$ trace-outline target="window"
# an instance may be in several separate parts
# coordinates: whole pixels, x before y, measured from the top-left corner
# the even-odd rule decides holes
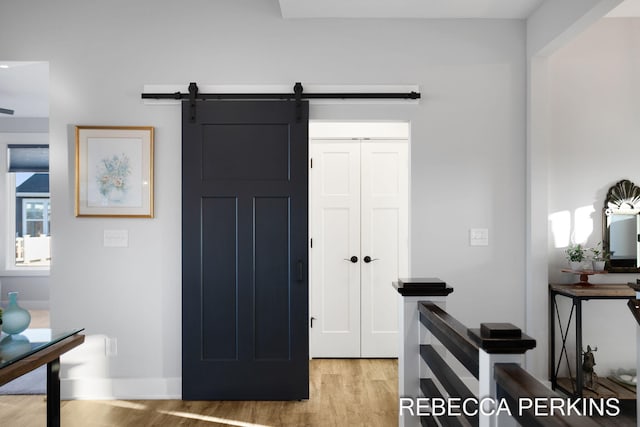
[[[49,234],[50,224],[49,218],[51,213],[51,211],[49,199],[22,199],[22,231],[23,235],[37,236]]]
[[[8,145],[9,180],[11,189],[14,193],[9,195],[12,202],[15,201],[14,209],[15,217],[11,222],[15,227],[12,233],[15,237],[15,256],[13,262],[14,267],[48,267],[50,263],[51,209],[49,187],[48,160],[48,145]]]

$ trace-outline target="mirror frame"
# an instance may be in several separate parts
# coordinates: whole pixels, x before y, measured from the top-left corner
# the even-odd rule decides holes
[[[610,237],[608,225],[608,217],[615,214],[628,215],[640,215],[640,188],[630,181],[625,179],[620,181],[609,189],[604,204],[602,219],[602,234],[603,248],[609,251],[610,243]],[[605,269],[611,273],[636,273],[640,272],[640,268],[636,267],[612,266],[608,260]]]

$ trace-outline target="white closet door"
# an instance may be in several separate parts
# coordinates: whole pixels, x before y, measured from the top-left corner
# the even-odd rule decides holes
[[[379,142],[368,141],[361,143],[361,253],[362,257],[361,270],[361,357],[398,357],[398,332],[397,293],[390,285],[400,277],[408,277],[408,143],[404,140]]]
[[[310,357],[396,357],[398,350],[397,292],[390,285],[399,277],[408,276],[408,142],[404,140],[394,141],[322,140],[314,139],[311,143],[313,166],[310,173],[311,185],[311,235],[313,242],[311,253],[311,316],[314,322],[310,332]],[[351,257],[357,257],[357,262],[350,262]]]
[[[360,357],[360,151],[360,144],[349,141],[313,140],[310,148],[313,166],[310,171],[311,193],[310,211],[313,246],[311,250],[311,315],[313,324],[310,330],[310,357]],[[357,262],[350,262],[351,257],[357,257]]]

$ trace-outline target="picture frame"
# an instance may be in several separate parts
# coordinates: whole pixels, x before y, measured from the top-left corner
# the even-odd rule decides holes
[[[154,218],[154,128],[146,126],[75,126],[75,217],[109,217]]]

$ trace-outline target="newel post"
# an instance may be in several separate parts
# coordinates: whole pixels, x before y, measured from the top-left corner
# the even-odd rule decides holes
[[[453,292],[453,288],[447,287],[446,283],[436,278],[411,278],[409,279],[400,279],[392,284],[399,294],[399,343],[398,366],[398,384],[399,398],[409,398],[414,400],[422,396],[420,389],[420,378],[428,376],[428,368],[420,356],[420,344],[431,344],[431,334],[421,322],[418,307],[418,302],[430,301],[438,304],[444,310],[446,296]],[[420,419],[417,415],[411,416],[408,411],[399,410],[399,427],[411,427],[420,426]]]
[[[518,425],[514,418],[510,417],[506,411],[498,411],[500,404],[494,373],[494,366],[498,363],[514,363],[522,366],[524,352],[528,350],[534,348],[536,344],[536,340],[524,334],[520,329],[509,323],[482,323],[480,329],[469,329],[469,336],[479,345],[479,400],[483,405],[479,419],[479,427],[509,427]],[[498,415],[482,415],[493,413]]]

